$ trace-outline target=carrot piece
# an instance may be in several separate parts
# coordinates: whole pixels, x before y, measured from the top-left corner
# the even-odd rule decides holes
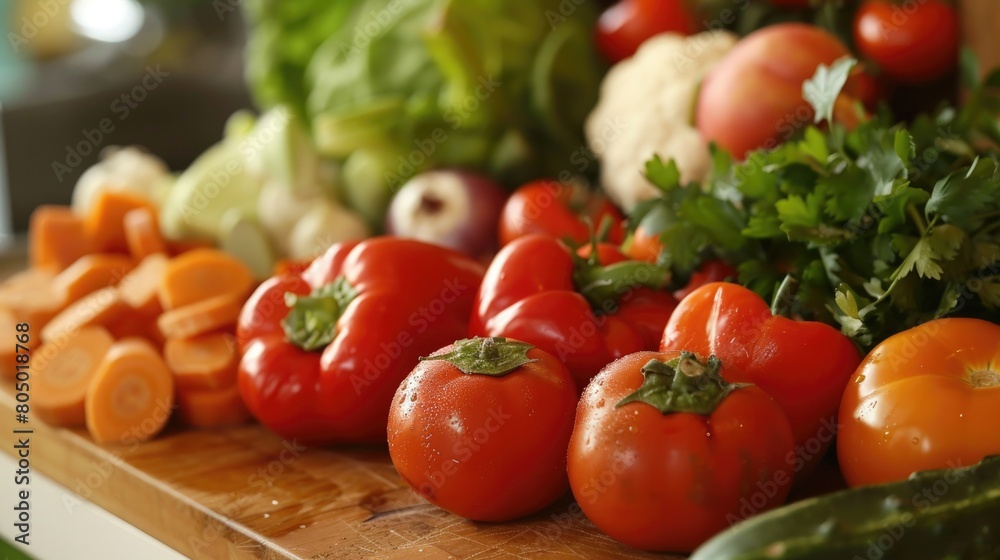
[[[160,282],[167,268],[169,260],[164,254],[151,254],[145,258],[127,275],[122,279],[119,285],[121,296],[126,304],[141,315],[153,317],[162,312],[162,307],[159,300],[158,293]]]
[[[248,294],[253,284],[253,277],[248,267],[233,257],[221,251],[213,249],[198,249],[175,258],[171,261],[164,274],[159,287],[159,297],[164,309],[168,310],[182,307],[218,296],[231,295],[242,297]]]
[[[142,314],[130,309],[126,309],[123,313],[105,327],[117,341],[126,338],[143,338],[148,340],[158,347],[162,345],[151,337],[152,331],[156,331],[155,326],[155,316],[150,316]]]
[[[26,286],[34,286],[40,283],[51,283],[54,279],[57,273],[43,268],[29,268],[13,274],[5,279],[0,284],[0,295],[8,290],[22,288]]]
[[[81,426],[85,424],[85,397],[91,380],[114,341],[111,335],[102,327],[87,327],[62,340],[44,343],[34,353],[32,362],[31,391],[31,410],[47,423],[57,426]]]
[[[179,338],[190,338],[233,325],[237,319],[244,301],[243,297],[230,294],[218,296],[164,312],[157,320],[157,324],[161,333],[166,339]]]
[[[311,263],[311,261],[305,260],[282,259],[275,264],[273,276],[294,275],[300,275]]]
[[[140,260],[150,255],[157,254],[165,254],[167,250],[165,241],[161,235],[157,218],[155,212],[149,208],[137,208],[126,213],[124,217],[124,229],[127,245],[130,253],[135,259]]]
[[[65,206],[45,205],[37,208],[32,214],[29,225],[29,256],[32,267],[47,269],[56,272],[63,270],[80,257],[91,252],[91,242],[86,234],[83,220],[74,213],[71,208]]]
[[[18,322],[25,322],[30,324],[31,329],[36,331],[42,328],[65,307],[65,295],[55,288],[54,276],[45,272],[39,272],[25,275],[18,275],[4,283],[0,289],[0,306],[9,310]]]
[[[99,289],[118,284],[133,267],[133,262],[129,257],[116,254],[92,254],[83,256],[59,274],[55,279],[55,288],[65,294],[65,303],[70,304]]]
[[[234,384],[229,387],[209,390],[199,389],[182,389],[178,387],[177,395],[178,411],[182,420],[190,426],[201,428],[211,428],[244,424],[250,416],[240,394],[238,386]]]
[[[21,321],[9,310],[5,308],[0,308],[0,334],[7,336],[12,340],[17,340],[12,344],[0,345],[0,377],[9,378],[14,378],[17,372],[16,365],[17,354],[25,352],[25,348],[29,351],[33,350],[38,346],[39,340],[37,333],[31,331],[31,323],[27,333],[20,333],[15,329]],[[15,335],[19,335],[27,334],[25,343],[15,339]],[[24,348],[17,348],[19,344]]]
[[[101,252],[113,252],[128,253],[129,248],[125,231],[124,217],[127,213],[135,209],[144,208],[154,212],[155,209],[150,201],[142,196],[122,191],[103,191],[98,195],[85,220],[84,227],[92,242],[94,250]]]
[[[159,354],[148,342],[138,339],[126,339],[113,344],[91,380],[85,396],[85,416],[87,429],[97,443],[126,443],[148,440],[161,431],[168,421],[174,402],[174,390],[173,379]]]
[[[94,325],[106,327],[118,319],[128,310],[128,306],[123,302],[117,287],[106,287],[91,293],[67,307],[42,328],[41,333],[43,342],[54,341],[62,337],[70,336],[76,331],[85,327]]]
[[[191,239],[183,240],[168,240],[166,242],[169,255],[175,257],[199,249],[208,249],[215,248],[215,244],[211,241],[207,240]]]
[[[233,337],[227,333],[215,332],[188,339],[169,338],[164,345],[164,359],[179,388],[202,389],[219,389],[235,385],[237,378],[238,355]]]

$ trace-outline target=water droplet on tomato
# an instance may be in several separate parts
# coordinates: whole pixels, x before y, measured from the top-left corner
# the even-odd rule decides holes
[[[410,401],[414,403],[417,399],[417,397],[416,393],[412,393],[410,397]]]
[[[866,377],[864,374],[861,374],[856,377],[854,381],[855,381],[855,383],[859,384],[865,381]]]
[[[602,408],[605,404],[605,400],[603,399],[599,399],[595,404],[596,408]]]
[[[916,437],[912,437],[914,438],[911,438],[911,443],[914,445],[919,445],[920,441],[920,439]]]

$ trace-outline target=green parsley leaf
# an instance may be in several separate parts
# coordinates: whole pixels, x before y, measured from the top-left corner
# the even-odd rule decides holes
[[[658,155],[654,155],[653,159],[649,160],[646,164],[645,174],[650,183],[662,191],[668,193],[680,187],[680,174],[677,167],[676,162],[672,159],[665,163]]]
[[[803,82],[803,98],[812,105],[815,111],[815,122],[832,121],[834,107],[836,100],[846,83],[851,70],[858,62],[854,59],[847,56],[836,61],[830,66],[820,65],[812,79]]]

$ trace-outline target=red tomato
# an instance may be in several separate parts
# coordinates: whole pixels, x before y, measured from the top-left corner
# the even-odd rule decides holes
[[[862,5],[854,19],[854,38],[860,52],[878,64],[888,76],[903,83],[922,83],[943,77],[957,65],[959,44],[959,24],[954,8],[939,0],[926,0],[897,4],[882,0],[871,0]]]
[[[582,187],[550,180],[539,180],[527,184],[519,188],[512,194],[503,207],[500,220],[499,235],[501,245],[505,245],[517,238],[532,234],[542,234],[578,245],[586,244],[591,238],[591,227],[599,229],[604,221],[610,220],[610,228],[607,241],[620,245],[624,238],[622,214],[603,196],[592,194]]]
[[[597,23],[596,36],[597,45],[605,57],[612,62],[617,62],[633,55],[645,40],[664,32],[672,32],[688,35],[698,31],[694,19],[682,0],[623,0],[609,8],[603,13]]]
[[[517,239],[503,248],[491,264],[478,293],[469,328],[469,336],[501,336],[529,342],[559,357],[577,380],[581,391],[590,379],[612,360],[637,351],[655,349],[664,327],[676,304],[669,293],[662,291],[668,280],[668,271],[643,261],[625,261],[617,248],[608,244],[598,244],[599,263],[584,261],[558,240],[544,235],[532,235]],[[591,249],[584,246],[578,250],[587,255]]]
[[[503,338],[482,338],[459,341],[434,353],[435,359],[421,361],[397,390],[388,421],[388,445],[393,464],[407,484],[435,505],[461,516],[479,521],[503,521],[528,515],[550,504],[564,493],[567,487],[566,452],[573,422],[578,393],[568,369],[551,354],[527,344]],[[470,352],[463,357],[444,355],[460,350]]]
[[[1000,454],[1000,360],[1000,326],[978,319],[943,319],[929,322],[890,337],[875,348],[861,364],[843,396],[839,415],[838,456],[845,479],[852,487],[906,479],[912,472],[972,465],[989,455]]]
[[[791,428],[780,407],[757,386],[736,387],[721,380],[718,364],[700,362],[692,355],[679,351],[634,353],[610,364],[588,385],[578,408],[575,427],[569,446],[568,469],[571,487],[581,509],[596,526],[610,536],[630,546],[647,550],[689,552],[731,523],[783,503],[793,479],[788,459],[794,446]],[[641,386],[644,396],[633,400]]]
[[[663,245],[660,239],[660,233],[652,233],[645,225],[640,224],[633,233],[630,241],[626,250],[627,254],[634,259],[650,262],[656,262],[663,250]]]
[[[844,389],[861,359],[851,340],[832,327],[821,322],[797,321],[781,316],[772,315],[770,306],[754,292],[735,283],[711,283],[697,289],[679,303],[664,332],[661,350],[687,350],[702,355],[716,355],[728,366],[729,381],[753,383],[772,396],[785,411],[800,447],[801,464],[796,469],[801,470],[816,464],[833,438],[838,408]]]

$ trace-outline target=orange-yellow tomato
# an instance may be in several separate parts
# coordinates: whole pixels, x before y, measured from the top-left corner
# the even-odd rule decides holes
[[[843,476],[852,487],[904,479],[916,471],[971,465],[992,454],[1000,453],[1000,325],[976,319],[941,319],[929,322],[891,337],[876,347],[860,365],[842,400],[839,419],[838,455]]]

